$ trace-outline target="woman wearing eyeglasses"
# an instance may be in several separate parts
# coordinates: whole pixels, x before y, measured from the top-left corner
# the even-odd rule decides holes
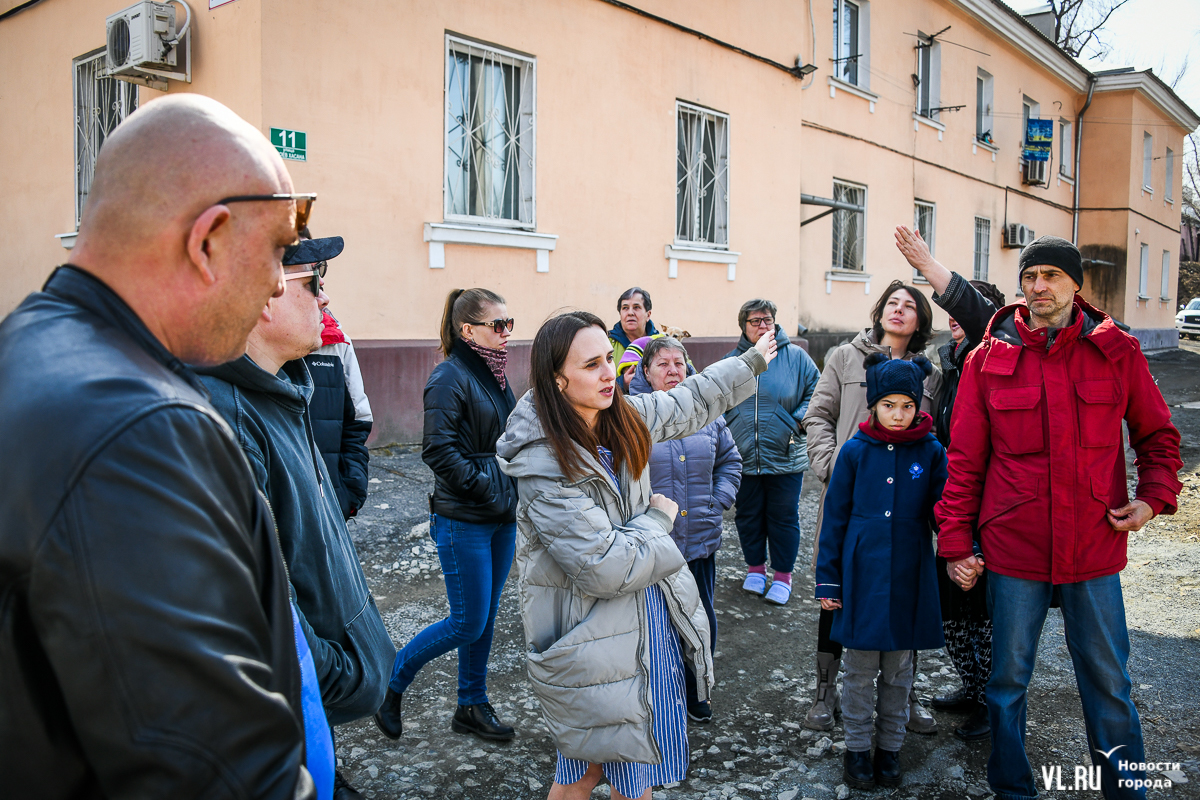
[[[805,470],[809,464],[806,441],[801,424],[821,373],[803,348],[789,342],[787,335],[775,321],[776,304],[763,298],[747,301],[739,310],[740,341],[728,356],[738,356],[754,346],[764,334],[774,331],[779,356],[766,373],[759,377],[755,394],[724,415],[742,458],[742,479],[736,499],[736,525],[748,571],[742,589],[778,606],[790,600],[792,574],[799,546],[798,504]],[[768,589],[766,572],[768,555],[773,575]]]
[[[459,656],[458,703],[451,729],[491,740],[507,740],[516,735],[513,728],[500,722],[487,698],[486,684],[487,668],[499,598],[514,558],[516,491],[515,481],[501,472],[496,459],[496,444],[516,403],[506,377],[507,343],[514,323],[501,296],[483,288],[453,290],[447,297],[440,333],[443,361],[435,367],[424,389],[424,424],[422,458],[435,474],[435,487],[430,499],[430,534],[437,547],[448,596],[451,616],[425,628],[397,653],[386,698],[375,719],[382,732],[394,739],[402,734],[401,705],[403,695],[424,663],[457,648]]]

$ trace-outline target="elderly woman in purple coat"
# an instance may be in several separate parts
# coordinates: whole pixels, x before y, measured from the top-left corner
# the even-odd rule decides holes
[[[652,490],[674,500],[680,508],[671,535],[686,560],[698,586],[700,598],[709,619],[712,651],[716,649],[717,622],[714,610],[716,552],[721,545],[722,513],[733,505],[741,480],[741,458],[724,420],[720,418],[687,438],[660,442],[653,446],[649,466]],[[629,388],[630,394],[671,390],[692,372],[684,345],[674,337],[662,336],[648,341]],[[698,701],[695,677],[684,665],[689,719],[702,724],[711,721],[711,703]]]

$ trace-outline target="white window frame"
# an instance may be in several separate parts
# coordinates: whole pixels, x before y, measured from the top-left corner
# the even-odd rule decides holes
[[[981,68],[977,68],[976,85],[976,141],[983,141],[980,137],[985,133],[990,134],[992,147],[996,140],[994,110],[994,79],[992,75]]]
[[[1165,301],[1170,301],[1170,283],[1169,279],[1170,273],[1170,256],[1171,254],[1169,250],[1163,250],[1162,257],[1162,264],[1160,290],[1160,300]]]
[[[1150,245],[1147,243],[1141,243],[1140,248],[1140,264],[1139,273],[1138,296],[1139,300],[1148,300],[1149,260],[1149,253]]]
[[[94,176],[96,158],[105,138],[131,113],[138,108],[138,85],[104,76],[106,48],[99,48],[72,60],[74,127],[75,191],[75,228],[77,232]],[[105,118],[102,111],[106,108],[115,112],[115,123],[112,118]]]
[[[1073,148],[1074,144],[1073,135],[1073,122],[1061,117],[1058,122],[1059,146],[1059,172],[1060,176],[1073,179]]]
[[[1165,170],[1164,193],[1164,202],[1173,203],[1173,191],[1174,155],[1174,151],[1168,147],[1165,152]]]
[[[1143,138],[1143,166],[1142,170],[1143,190],[1153,192],[1152,181],[1153,141],[1153,137],[1150,132],[1144,131]]]
[[[916,54],[918,84],[916,88],[916,113],[921,117],[935,121],[939,120],[940,111],[932,110],[940,106],[940,42],[918,32]]]
[[[833,27],[832,76],[835,80],[866,90],[870,88],[870,3],[863,0],[833,0],[833,15],[831,20]],[[857,8],[857,44],[858,53],[847,52],[847,45],[843,42],[841,22],[845,17],[847,3]],[[852,63],[856,65],[853,69],[853,77],[849,77],[847,65]],[[847,61],[848,57],[859,56],[855,62]]]
[[[918,199],[914,199],[914,220],[913,231],[919,231],[930,249],[931,255],[936,255],[936,203]],[[928,210],[928,230],[921,230],[921,213],[922,209]],[[914,267],[913,270],[913,281],[927,282]]]
[[[990,262],[991,219],[975,215],[974,220],[973,261],[972,280],[988,281]],[[979,248],[982,241],[983,249]],[[982,230],[983,234],[982,240],[980,234]]]
[[[676,100],[676,198],[674,243],[676,247],[701,248],[719,250],[729,250],[730,212],[729,172],[730,166],[730,115],[708,108]],[[681,126],[685,117],[698,122],[690,135],[692,151],[684,152],[679,147]],[[712,142],[717,165],[710,180],[706,182],[703,165],[707,160],[705,142]],[[711,190],[717,198],[712,206],[711,220],[704,220],[703,201]],[[693,236],[689,238],[682,226],[686,211]],[[711,124],[713,136],[706,136]]]
[[[838,273],[865,273],[865,253],[867,222],[866,216],[867,198],[867,185],[836,179],[833,182],[833,198],[838,200],[839,188],[845,191],[861,191],[863,211],[857,212],[834,209],[831,240],[831,271]],[[859,235],[858,254],[858,264],[846,266],[844,249],[838,247],[839,227],[844,229],[851,215],[858,216]]]
[[[536,229],[536,112],[537,86],[535,57],[446,33],[444,56],[445,81],[444,86],[443,204],[444,222],[453,224],[532,231]],[[483,214],[462,213],[461,208],[461,191],[456,198],[452,185],[452,174],[461,172],[462,168],[451,144],[467,137],[454,132],[475,124],[469,116],[465,121],[455,118],[452,112],[456,92],[460,91],[455,82],[457,76],[450,63],[453,54],[464,54],[482,59],[491,66],[511,67],[520,71],[521,96],[515,114],[500,123],[515,132],[510,138],[516,150],[505,166],[515,162],[516,178],[515,217],[505,217],[502,210],[485,209]],[[466,181],[471,181],[471,168],[467,167]],[[479,103],[472,103],[471,114],[479,107]]]

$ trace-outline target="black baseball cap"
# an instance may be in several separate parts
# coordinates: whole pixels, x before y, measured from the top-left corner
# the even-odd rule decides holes
[[[344,249],[344,239],[339,236],[310,239],[305,239],[287,249],[282,262],[284,266],[311,264],[332,259],[339,255]]]

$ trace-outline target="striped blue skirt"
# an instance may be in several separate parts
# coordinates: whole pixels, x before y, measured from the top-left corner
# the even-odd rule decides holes
[[[657,585],[646,589],[646,605],[649,627],[648,638],[650,665],[649,680],[652,714],[652,733],[662,755],[661,764],[618,762],[602,764],[604,774],[613,788],[626,798],[639,798],[648,788],[685,779],[689,758],[683,664],[677,633],[671,622],[662,591]],[[567,758],[558,753],[555,782],[567,785],[580,781],[589,765],[585,760]]]

